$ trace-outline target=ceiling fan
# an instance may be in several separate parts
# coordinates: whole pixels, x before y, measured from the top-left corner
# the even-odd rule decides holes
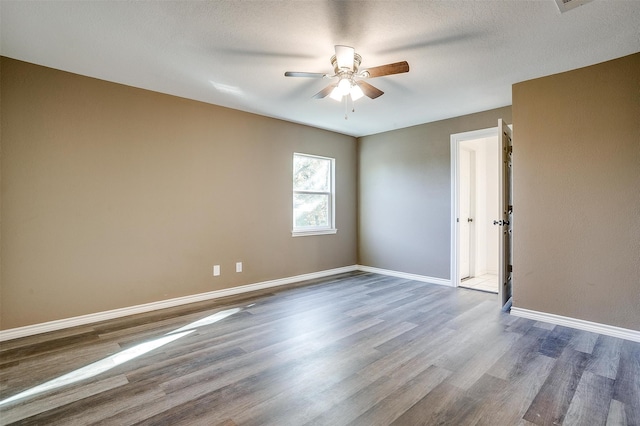
[[[324,98],[328,95],[332,98],[338,101],[342,101],[343,97],[350,97],[353,102],[365,95],[372,99],[381,96],[384,92],[364,81],[359,79],[364,79],[409,72],[409,64],[405,61],[359,70],[362,58],[359,54],[355,53],[355,48],[341,45],[335,45],[335,54],[331,57],[330,61],[334,69],[334,74],[302,72],[285,72],[285,77],[338,78],[337,82],[326,87],[312,97],[318,99]]]

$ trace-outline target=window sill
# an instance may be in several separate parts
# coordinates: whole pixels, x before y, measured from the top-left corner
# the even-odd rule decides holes
[[[292,233],[292,237],[300,237],[305,236],[322,235],[335,234],[337,233],[337,229],[333,228],[329,229],[325,229],[309,230],[293,230]]]

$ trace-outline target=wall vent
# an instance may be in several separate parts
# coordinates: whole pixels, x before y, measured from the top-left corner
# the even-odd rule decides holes
[[[555,1],[560,12],[563,13],[570,10],[583,5],[592,1],[594,0],[555,0]]]

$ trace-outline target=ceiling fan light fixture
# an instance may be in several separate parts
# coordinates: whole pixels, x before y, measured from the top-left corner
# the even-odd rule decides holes
[[[351,89],[350,94],[353,101],[355,101],[363,97],[365,95],[364,94],[360,87],[356,84],[354,84]]]
[[[339,87],[337,86],[335,87],[334,87],[329,96],[331,98],[339,102],[342,101],[343,95]]]
[[[351,90],[352,85],[351,81],[347,78],[341,78],[338,83],[338,88],[343,96],[345,96],[349,94]]]

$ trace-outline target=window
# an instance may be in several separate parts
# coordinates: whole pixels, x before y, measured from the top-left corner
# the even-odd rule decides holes
[[[293,160],[293,236],[299,236],[336,233],[334,218],[334,181],[335,159],[304,154],[294,153]]]

